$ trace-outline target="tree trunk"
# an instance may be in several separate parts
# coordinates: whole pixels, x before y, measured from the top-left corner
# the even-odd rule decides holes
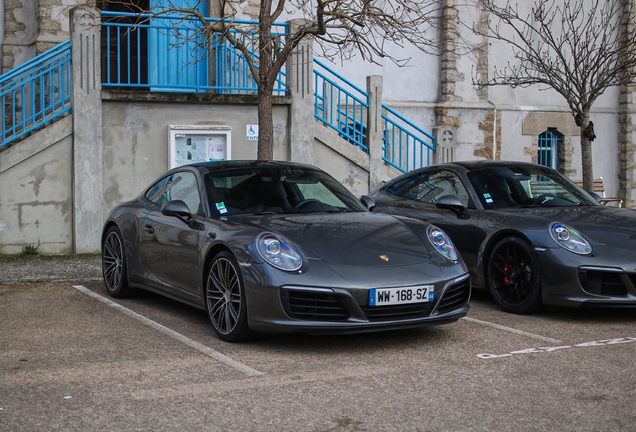
[[[279,73],[273,70],[273,43],[271,35],[272,19],[271,14],[270,16],[272,0],[261,0],[261,7],[259,12],[258,69],[257,81],[258,89],[258,112],[259,132],[257,158],[259,160],[273,160],[273,154],[274,140],[273,133],[273,89],[276,75]]]
[[[274,145],[273,122],[273,88],[267,88],[259,87],[258,94],[258,118],[259,132],[257,158],[259,160],[271,160],[274,158],[273,153]]]
[[[584,113],[577,122],[580,128],[581,151],[582,157],[582,171],[583,189],[587,191],[593,191],[593,170],[592,147],[592,142],[595,137],[593,124],[589,119],[589,113]]]

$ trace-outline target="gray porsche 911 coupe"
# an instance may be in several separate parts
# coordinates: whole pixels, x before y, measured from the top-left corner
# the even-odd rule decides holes
[[[467,314],[471,287],[467,270],[449,238],[439,228],[414,219],[371,213],[349,192],[328,174],[312,166],[282,162],[227,161],[183,166],[169,171],[144,190],[136,199],[119,205],[107,216],[102,235],[102,263],[104,280],[108,293],[115,297],[126,296],[134,287],[150,290],[205,310],[217,335],[225,341],[243,341],[255,332],[272,333],[299,332],[327,334],[395,329],[451,323]]]
[[[516,313],[531,313],[544,304],[580,307],[636,307],[636,212],[631,209],[607,207],[599,204],[599,197],[589,194],[555,170],[531,163],[494,161],[471,161],[436,165],[409,172],[390,181],[369,197],[363,197],[369,207],[379,212],[416,218],[431,223],[445,231],[457,247],[469,269],[474,288],[486,288],[505,311]]]

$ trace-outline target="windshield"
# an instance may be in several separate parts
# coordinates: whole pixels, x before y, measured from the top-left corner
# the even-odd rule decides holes
[[[302,213],[367,211],[350,192],[334,179],[322,171],[299,167],[249,167],[206,173],[204,177],[207,196],[212,216],[221,216],[241,214],[293,214]]]
[[[515,207],[540,207],[589,206],[598,204],[595,200],[571,181],[554,170],[543,167],[514,166],[510,167],[497,167],[480,169],[469,172],[468,177],[480,201],[485,209],[497,209]]]

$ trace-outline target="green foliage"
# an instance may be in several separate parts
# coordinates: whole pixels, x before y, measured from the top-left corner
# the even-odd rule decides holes
[[[24,249],[22,254],[26,256],[34,256],[38,255],[38,253],[37,246],[31,245],[26,245]]]

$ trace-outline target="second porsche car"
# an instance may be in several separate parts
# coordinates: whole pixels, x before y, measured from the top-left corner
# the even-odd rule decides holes
[[[555,170],[531,163],[494,161],[472,161],[436,165],[416,170],[393,179],[367,199],[368,206],[379,212],[416,218],[434,224],[448,233],[467,264],[475,287],[488,289],[503,309],[515,313],[531,313],[544,304],[581,307],[636,307],[636,211],[629,209],[603,206],[592,196]]]

